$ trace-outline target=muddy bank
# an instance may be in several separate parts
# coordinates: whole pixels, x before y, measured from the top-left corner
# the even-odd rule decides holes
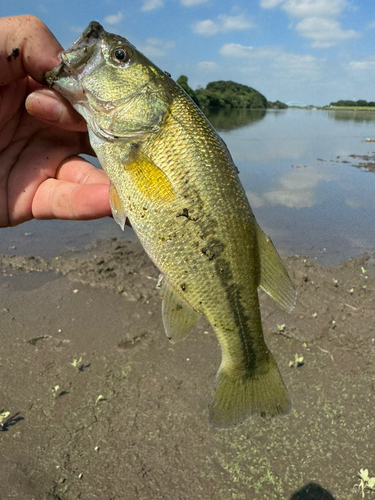
[[[362,497],[354,485],[359,483],[356,472],[367,467],[374,476],[375,404],[375,365],[374,296],[375,262],[374,256],[366,256],[346,262],[334,268],[323,268],[301,257],[289,257],[284,260],[298,288],[298,305],[292,313],[286,313],[264,294],[260,297],[266,341],[276,357],[293,402],[293,411],[289,416],[271,421],[253,419],[235,431],[217,431],[210,428],[207,417],[207,407],[220,357],[217,340],[205,321],[201,320],[191,335],[180,344],[170,345],[163,331],[160,312],[161,304],[155,287],[158,273],[138,244],[111,240],[92,245],[87,250],[52,259],[17,256],[0,256],[0,286],[2,302],[0,309],[0,408],[10,412],[0,431],[0,499],[104,500],[253,499],[356,499]],[[289,366],[298,356],[304,358],[299,367]]]

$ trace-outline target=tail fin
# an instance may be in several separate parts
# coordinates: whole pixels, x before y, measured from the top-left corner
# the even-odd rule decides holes
[[[256,414],[269,417],[281,416],[290,412],[291,404],[275,360],[269,351],[267,360],[253,375],[247,375],[233,367],[222,366],[218,372],[216,379],[214,396],[209,408],[209,418],[212,425],[218,428],[234,428],[240,425],[251,416]]]

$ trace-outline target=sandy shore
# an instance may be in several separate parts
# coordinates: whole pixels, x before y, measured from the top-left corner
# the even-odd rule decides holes
[[[289,257],[284,260],[298,288],[298,305],[292,313],[286,313],[262,293],[261,308],[266,339],[277,360],[293,402],[293,411],[289,416],[271,421],[256,418],[234,431],[217,431],[210,428],[207,417],[207,407],[220,357],[217,339],[204,321],[200,321],[192,334],[181,344],[170,345],[163,331],[160,312],[161,304],[155,286],[158,273],[138,244],[108,240],[91,245],[88,250],[51,259],[16,256],[0,256],[1,305],[0,310],[0,409],[11,412],[0,428],[0,498],[30,500],[126,500],[233,499],[348,500],[360,498],[357,474],[360,468],[367,468],[374,476],[375,408],[375,337],[374,322],[375,300],[375,258],[369,256],[353,259],[333,268],[323,268],[301,257]],[[303,356],[303,366],[289,367],[296,356]]]

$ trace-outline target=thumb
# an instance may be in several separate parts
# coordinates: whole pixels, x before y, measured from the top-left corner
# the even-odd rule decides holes
[[[0,54],[2,54],[0,65],[0,85],[6,85],[12,81],[24,78],[28,75],[40,83],[45,83],[43,74],[61,62],[58,57],[63,49],[55,37],[43,22],[35,16],[29,15],[21,15],[23,16],[6,17],[0,19]]]

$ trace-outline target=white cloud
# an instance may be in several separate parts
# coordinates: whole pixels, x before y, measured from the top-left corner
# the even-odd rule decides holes
[[[211,35],[216,34],[218,31],[218,27],[216,23],[214,21],[210,20],[204,20],[206,21],[201,21],[196,23],[193,27],[193,31],[196,33],[208,36]]]
[[[292,16],[305,18],[306,17],[337,17],[346,8],[348,4],[347,0],[284,0],[281,7]]]
[[[199,69],[206,70],[216,70],[220,68],[220,65],[215,62],[211,61],[202,61],[197,64],[197,68]]]
[[[185,6],[197,5],[198,4],[204,3],[209,0],[180,0],[181,4]]]
[[[198,22],[193,25],[193,31],[196,33],[207,36],[213,35],[217,33],[233,31],[238,30],[244,30],[253,27],[253,24],[248,17],[244,14],[240,14],[236,16],[219,15],[214,21],[210,19]]]
[[[316,199],[314,191],[315,187],[322,181],[331,181],[331,176],[320,171],[312,167],[304,167],[306,168],[297,169],[283,174],[278,180],[273,189],[261,194],[248,191],[246,193],[250,203],[253,208],[258,208],[264,206],[269,206],[280,205],[295,209],[306,208],[310,208],[316,204]]]
[[[306,77],[313,79],[318,78],[321,72],[322,66],[326,60],[321,59],[308,55],[302,55],[284,52],[281,52],[278,57],[274,58],[273,67],[278,68],[281,73],[283,71],[290,75],[303,75]]]
[[[353,71],[358,72],[356,71],[365,72],[371,72],[375,70],[375,56],[371,56],[367,58],[360,61],[350,61],[348,65],[348,68]]]
[[[163,6],[164,5],[164,1],[162,0],[144,0],[143,4],[141,8],[142,11],[150,11]]]
[[[268,69],[273,68],[273,75],[279,72],[285,76],[298,74],[307,76],[311,78],[318,75],[325,60],[308,55],[302,55],[286,52],[281,48],[276,46],[260,47],[244,46],[240,44],[232,44],[224,44],[219,51],[220,55],[252,61],[257,60],[262,63],[267,64]]]
[[[265,202],[262,196],[258,193],[250,191],[246,191],[246,194],[250,204],[253,209],[259,208],[265,205]]]
[[[312,47],[319,48],[325,48],[330,47],[340,42],[348,39],[358,37],[357,33],[353,30],[343,30],[337,20],[325,18],[309,17],[299,21],[296,27],[297,31],[303,36],[312,40]]]
[[[317,169],[310,167],[306,167],[289,172],[281,176],[278,181],[278,185],[274,189],[267,192],[263,195],[268,205],[281,205],[293,208],[306,208],[311,207],[316,203],[314,189],[320,181],[330,181],[332,176],[323,173]]]
[[[349,39],[359,36],[355,31],[350,29],[346,30],[342,29],[341,25],[337,19],[346,9],[351,8],[351,4],[346,0],[261,0],[261,7],[266,8],[273,8],[278,6],[287,12],[292,17],[299,18],[295,28],[300,35],[311,40],[311,46],[315,48],[327,48]]]
[[[280,49],[279,47],[262,47],[244,46],[240,44],[232,43],[224,44],[219,51],[220,54],[225,56],[241,58],[248,58],[246,57],[255,58],[273,57],[277,53],[279,53]]]
[[[171,41],[167,41],[157,38],[147,38],[144,44],[139,45],[139,49],[149,58],[155,57],[162,56],[166,55],[169,50],[175,46],[175,42]]]
[[[108,24],[114,25],[120,23],[123,18],[123,14],[120,11],[116,14],[112,15],[108,15],[108,16],[104,18],[104,22]]]
[[[284,1],[282,0],[261,0],[260,5],[262,8],[266,8],[266,9],[270,8],[274,8],[275,7]]]
[[[254,24],[243,14],[235,16],[228,16],[224,15],[218,16],[218,23],[222,31],[242,30],[252,28]]]
[[[280,100],[284,102],[293,101],[309,101],[307,105],[320,100],[322,89],[330,85],[330,81],[327,77],[332,69],[325,58],[320,58],[309,55],[302,55],[287,51],[278,46],[252,47],[239,44],[224,44],[218,52],[224,57],[221,63],[222,68],[227,68],[231,75],[231,79],[255,88],[265,95],[270,100]],[[310,97],[306,97],[306,91],[310,93]]]

